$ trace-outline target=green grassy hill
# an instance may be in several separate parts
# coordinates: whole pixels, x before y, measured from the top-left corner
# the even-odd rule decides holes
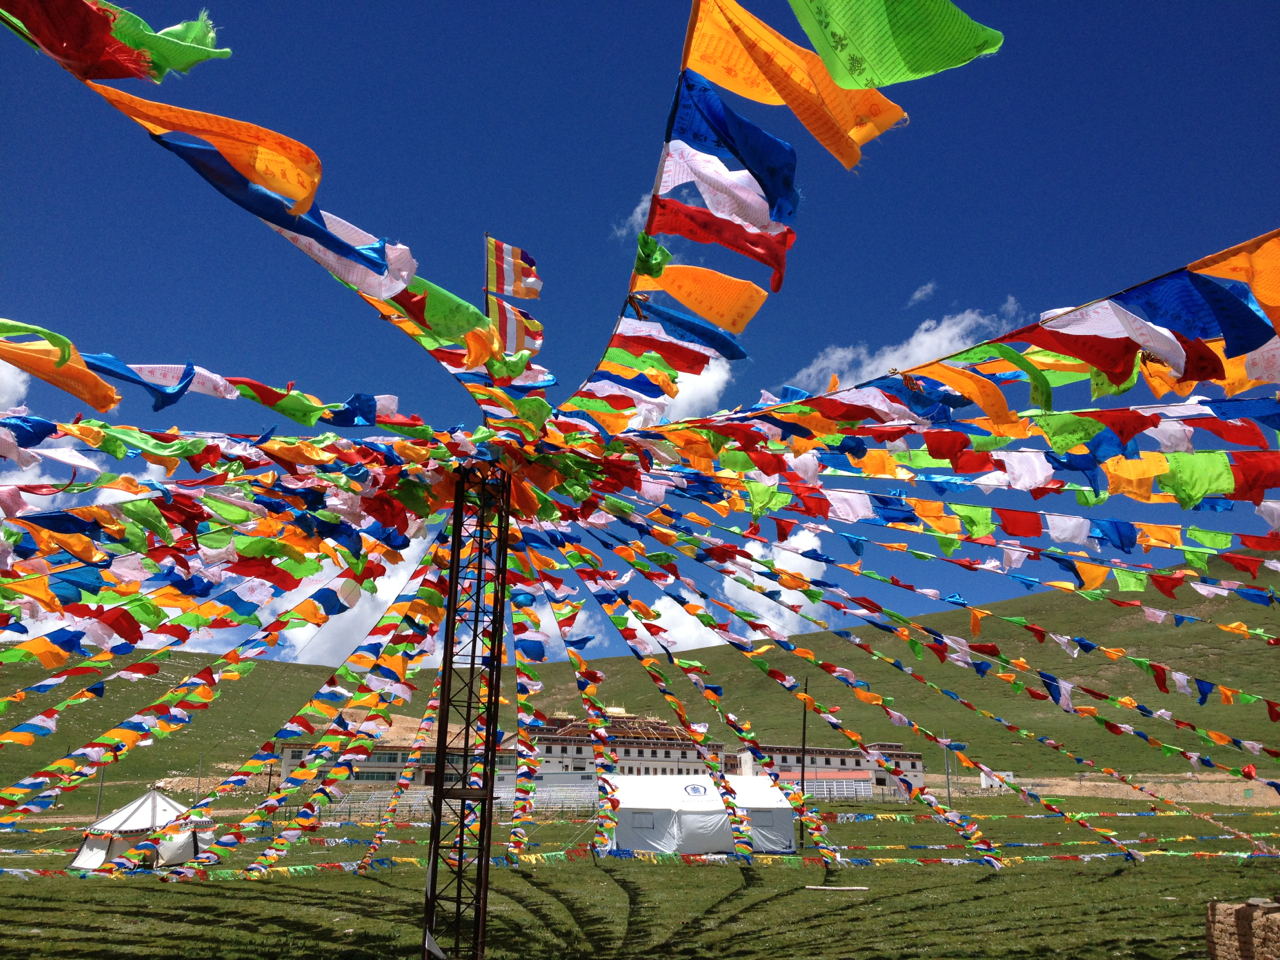
[[[195,714],[191,726],[134,754],[109,771],[101,808],[108,810],[134,797],[150,781],[170,776],[193,776],[202,768],[206,781],[222,776],[272,734],[328,678],[330,668],[264,662],[247,678],[227,685],[211,709]],[[1280,649],[1203,624],[1150,625],[1139,612],[1048,591],[990,605],[996,613],[1025,616],[1052,631],[1076,635],[1280,701]],[[1013,694],[1007,683],[940,662],[929,652],[918,662],[905,643],[874,628],[849,624],[857,636],[932,680],[1019,726],[1064,743],[1075,752],[1125,772],[1179,774],[1190,770],[1182,758],[1167,759],[1135,737],[1111,735],[1089,720],[1065,714],[1052,703]],[[1013,734],[866,655],[828,632],[801,640],[821,658],[852,669],[877,692],[894,698],[894,708],[929,730],[969,742],[971,755],[995,768],[1027,777],[1071,776],[1084,769],[1054,751]],[[1116,695],[1129,694],[1153,709],[1169,708],[1177,717],[1242,738],[1280,745],[1280,726],[1269,722],[1264,704],[1223,706],[1215,694],[1203,708],[1182,694],[1161,695],[1151,678],[1128,661],[1111,662],[1100,651],[1071,659],[1051,640],[1042,645],[1022,629],[987,618],[980,640],[997,642],[1007,655],[1024,657],[1035,667]],[[29,747],[9,745],[0,750],[0,782],[8,784],[102,732],[208,661],[208,657],[181,653],[166,663],[157,678],[111,685],[105,698],[67,709],[56,733]],[[687,653],[710,669],[709,682],[723,685],[725,708],[751,723],[762,742],[799,743],[802,705],[727,646]],[[764,657],[772,665],[810,683],[810,692],[868,740],[913,741],[932,771],[940,767],[941,751],[902,727],[893,727],[881,710],[859,702],[846,686],[802,660],[775,648]],[[594,662],[608,677],[598,693],[603,702],[669,719],[672,713],[638,663],[628,658]],[[1183,587],[1184,601],[1172,601],[1152,589],[1141,599],[1155,606],[1225,621],[1239,620],[1280,633],[1271,610],[1236,599],[1205,600]],[[1254,759],[1230,748],[1204,744],[1192,733],[1126,709],[1103,706],[1108,718],[1234,766]],[[547,689],[534,701],[544,713],[581,710],[570,665],[560,662],[537,667]],[[710,723],[717,740],[730,734],[676,667],[665,666],[672,690],[686,702],[692,720]],[[5,730],[58,701],[74,690],[71,680],[57,691],[12,705],[2,719]],[[6,665],[0,675],[5,694],[44,675],[38,665]],[[918,618],[939,630],[969,637],[966,610]],[[92,813],[98,800],[96,784],[64,796],[67,813]],[[808,733],[811,743],[838,746],[844,740],[811,714]],[[1256,759],[1260,772],[1275,778],[1280,768],[1264,756]],[[413,713],[426,705],[421,695],[397,712]],[[874,595],[892,606],[898,591],[882,590]],[[1242,576],[1225,565],[1212,574],[1225,578]],[[515,725],[508,708],[504,728]],[[1078,693],[1077,704],[1095,703]],[[1264,569],[1258,583],[1274,576]],[[1112,594],[1130,600],[1139,594]]]

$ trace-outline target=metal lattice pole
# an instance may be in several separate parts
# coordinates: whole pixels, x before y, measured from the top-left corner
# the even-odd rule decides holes
[[[423,957],[480,958],[484,957],[490,837],[497,749],[499,745],[498,712],[503,647],[507,545],[511,483],[506,473],[488,465],[472,465],[458,470],[452,522],[451,553],[440,681],[424,925]]]

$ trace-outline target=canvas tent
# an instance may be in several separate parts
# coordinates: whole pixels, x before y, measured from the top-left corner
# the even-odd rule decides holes
[[[187,810],[186,806],[153,789],[142,796],[90,825],[86,830],[84,839],[70,867],[74,869],[94,869],[129,850],[133,845],[171,822]],[[214,842],[214,822],[206,818],[193,818],[185,824],[186,829],[160,843],[158,861],[151,865],[161,867],[181,864],[193,858]]]
[[[705,775],[681,776],[616,776],[609,779],[617,787],[618,819],[611,848],[687,854],[734,853],[732,832],[721,798],[711,778]],[[787,800],[767,777],[731,777],[727,778],[735,792],[738,805],[751,819],[754,847],[757,852],[783,853],[795,851],[793,812]]]

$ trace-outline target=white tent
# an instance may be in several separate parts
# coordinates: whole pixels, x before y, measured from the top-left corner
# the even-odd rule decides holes
[[[730,824],[720,796],[711,777],[704,775],[680,776],[614,776],[609,779],[617,786],[618,820],[611,848],[687,854],[733,853],[734,845]],[[727,778],[735,793],[738,807],[750,817],[755,852],[785,853],[795,851],[793,812],[786,798],[767,777],[731,776]]]
[[[96,869],[106,861],[126,853],[134,844],[167,825],[187,810],[186,806],[153,789],[142,796],[90,825],[86,830],[84,839],[70,867],[74,869]],[[214,821],[201,817],[186,821],[183,831],[160,842],[158,860],[153,865],[162,867],[180,864],[192,859],[215,841]]]

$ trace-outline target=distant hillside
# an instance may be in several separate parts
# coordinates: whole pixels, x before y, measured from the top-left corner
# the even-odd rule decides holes
[[[327,679],[331,668],[263,662],[245,680],[228,684],[210,710],[197,714],[189,728],[139,751],[108,773],[102,809],[120,805],[153,780],[173,776],[221,777],[267,738]],[[1280,648],[1201,624],[1180,626],[1149,624],[1139,612],[1048,591],[988,606],[1002,615],[1023,616],[1047,628],[1148,657],[1189,673],[1280,700]],[[878,650],[901,659],[929,679],[1020,726],[1062,742],[1076,752],[1126,772],[1175,774],[1190,770],[1181,758],[1167,759],[1135,737],[1112,736],[1087,719],[1066,715],[1052,703],[1012,694],[1007,683],[939,662],[930,652],[917,661],[906,644],[889,634],[852,622],[846,626]],[[1069,776],[1081,769],[1062,755],[1012,734],[825,632],[798,640],[826,660],[851,669],[880,693],[895,698],[894,707],[928,729],[971,743],[971,754],[997,769],[1037,776]],[[1215,694],[1203,708],[1182,694],[1161,695],[1151,678],[1128,661],[1112,662],[1100,652],[1070,658],[1051,640],[1042,645],[1022,629],[987,618],[979,638],[1058,676],[1118,695],[1129,694],[1153,709],[1169,708],[1176,717],[1247,739],[1280,745],[1280,724],[1269,723],[1264,704],[1223,706]],[[151,700],[182,675],[198,670],[209,657],[180,653],[165,664],[159,678],[112,685],[106,698],[67,709],[56,733],[31,747],[7,746],[0,750],[0,779],[6,785],[81,744]],[[687,653],[711,670],[708,682],[723,685],[725,708],[750,723],[763,741],[799,743],[802,706],[731,648],[715,647]],[[940,752],[901,727],[892,726],[881,710],[861,703],[838,680],[776,648],[764,656],[771,665],[810,683],[810,692],[868,740],[915,741],[931,770],[940,767]],[[1272,610],[1235,599],[1204,600],[1185,586],[1176,602],[1151,589],[1145,594],[1111,594],[1180,612],[1280,631]],[[593,662],[608,676],[599,693],[603,702],[669,719],[671,712],[637,662],[624,658]],[[1246,759],[1238,751],[1202,742],[1193,734],[1122,708],[1101,707],[1109,719],[1130,724],[1158,738],[1236,766]],[[570,665],[557,662],[536,667],[547,688],[534,702],[544,713],[581,711]],[[687,703],[692,720],[710,723],[717,740],[729,733],[676,667],[664,665],[672,690]],[[55,692],[10,705],[1,722],[6,729],[63,698],[75,689],[71,681]],[[6,665],[0,672],[3,695],[46,674],[38,666]],[[969,637],[968,612],[960,611],[917,618],[941,631]],[[91,784],[65,798],[68,812],[94,811],[98,786]],[[839,745],[843,740],[811,714],[808,735],[815,744]],[[1245,575],[1215,562],[1213,576],[1235,579]],[[422,694],[396,712],[414,713],[426,705]],[[1274,776],[1280,769],[1264,756],[1254,762]],[[874,594],[892,608],[892,589]],[[515,720],[507,707],[503,725],[510,730]],[[1257,584],[1273,582],[1264,568]],[[1076,703],[1095,703],[1079,694]]]

